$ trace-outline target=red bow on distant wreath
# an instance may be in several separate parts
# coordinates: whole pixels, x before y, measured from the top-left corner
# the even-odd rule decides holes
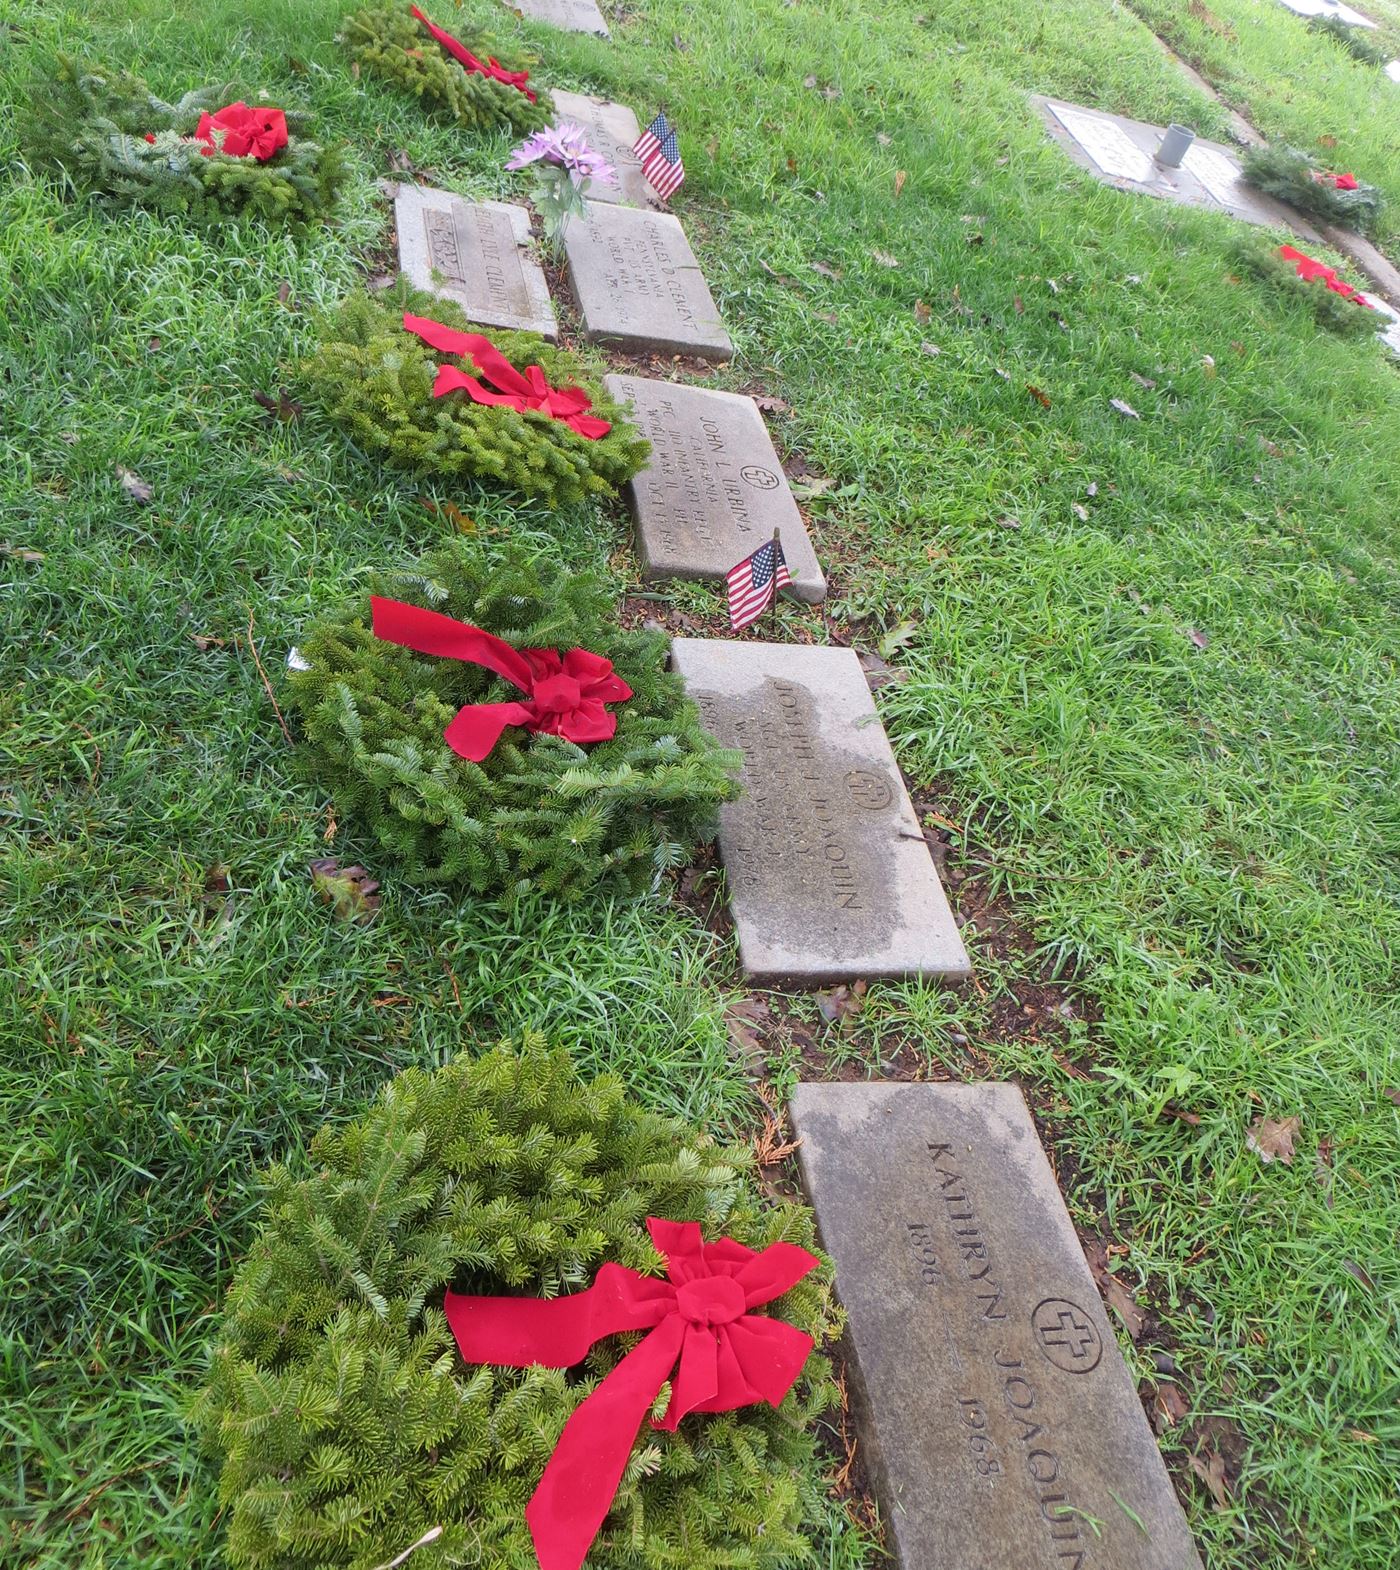
[[[405,313],[402,325],[437,351],[470,358],[487,381],[501,391],[493,392],[456,367],[439,366],[432,396],[441,397],[454,390],[465,390],[475,403],[513,408],[517,412],[538,411],[563,422],[584,438],[595,440],[609,434],[611,423],[585,412],[593,407],[587,394],[575,386],[551,389],[540,366],[531,366],[522,374],[481,334],[457,331],[437,322]]]
[[[1294,263],[1299,277],[1308,281],[1320,279],[1329,290],[1352,302],[1369,309],[1375,309],[1361,292],[1341,279],[1334,269],[1312,258],[1290,246],[1280,246],[1279,254],[1287,260]]]
[[[221,151],[233,157],[251,156],[258,161],[267,161],[288,144],[288,133],[283,110],[269,106],[251,107],[240,101],[225,107],[212,115],[206,113],[202,115],[195,132],[195,139],[211,144],[203,150],[206,157],[215,152],[214,131],[224,132]]]
[[[777,1407],[790,1390],[814,1345],[811,1336],[782,1321],[748,1312],[784,1294],[819,1263],[797,1245],[779,1242],[757,1253],[729,1238],[704,1244],[698,1224],[647,1219],[654,1246],[668,1259],[668,1280],[648,1277],[614,1263],[604,1263],[590,1289],[553,1300],[466,1297],[447,1292],[444,1311],[466,1362],[566,1368],[582,1362],[593,1343],[606,1336],[639,1329],[650,1332],[572,1413],[525,1512],[542,1570],[579,1570],[614,1499],[640,1426],[668,1378],[672,1384],[670,1405],[653,1427],[673,1431],[690,1412],[721,1412],[763,1401]]]
[[[508,681],[526,694],[526,701],[465,705],[444,730],[444,739],[457,755],[478,763],[487,757],[508,725],[520,725],[530,731],[558,735],[578,745],[609,740],[616,732],[617,718],[604,704],[631,699],[632,689],[614,673],[610,660],[577,647],[562,655],[551,649],[518,650],[491,634],[450,617],[395,600],[375,596],[371,598],[373,632],[376,637],[420,652],[482,666]]]
[[[1332,176],[1336,188],[1340,190],[1358,190],[1359,183],[1354,175],[1350,172]]]
[[[477,58],[456,38],[436,26],[415,5],[410,8],[412,14],[442,46],[459,61],[468,73],[481,74],[521,91],[533,104],[537,99],[536,93],[527,87],[528,71],[511,72],[504,69],[493,56],[484,62]]]

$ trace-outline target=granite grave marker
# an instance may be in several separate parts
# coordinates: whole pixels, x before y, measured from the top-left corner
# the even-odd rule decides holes
[[[848,1315],[848,1377],[864,1460],[881,1502],[883,1518],[901,1570],[1202,1570],[1190,1532],[1020,1091],[1010,1084],[865,1084],[799,1084],[790,1103],[803,1183],[816,1210],[820,1241],[835,1261],[837,1293]]]
[[[645,178],[640,161],[632,150],[641,132],[635,116],[626,106],[587,95],[555,89],[552,94],[556,109],[555,126],[565,123],[577,124],[584,130],[589,146],[604,157],[617,170],[618,184],[612,188],[592,181],[588,193],[588,199],[607,204],[622,204],[643,207],[656,205],[655,194]]]
[[[588,201],[584,216],[571,219],[564,234],[568,269],[580,308],[587,338],[633,350],[693,355],[722,360],[730,358],[734,348],[678,219],[668,214]]]
[[[551,340],[557,339],[557,327],[545,275],[531,251],[530,215],[522,207],[496,202],[468,202],[452,192],[400,184],[395,199],[400,265],[415,287],[445,296],[459,304],[472,322],[486,326],[537,332]]]
[[[610,395],[632,405],[638,426],[653,446],[648,465],[628,486],[628,499],[636,522],[637,548],[645,578],[724,578],[731,567],[771,538],[778,527],[795,597],[813,603],[825,598],[826,582],[759,409],[750,398],[719,391],[630,376],[609,375],[604,381]]]
[[[595,0],[514,0],[515,7],[526,17],[564,30],[607,36],[609,32],[607,24]]]
[[[856,655],[851,649],[679,638],[672,643],[673,662],[710,731],[726,746],[743,752],[742,797],[721,809],[719,839],[744,972],[753,982],[812,984],[913,975],[963,977],[969,973],[969,961]]]

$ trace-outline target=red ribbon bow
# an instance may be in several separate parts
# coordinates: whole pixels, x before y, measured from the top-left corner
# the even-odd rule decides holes
[[[484,62],[477,58],[456,38],[436,26],[415,5],[410,7],[411,13],[443,47],[459,61],[468,73],[481,74],[521,91],[533,104],[537,99],[536,93],[527,87],[528,71],[511,72],[504,69],[493,56]]]
[[[609,740],[616,732],[617,718],[604,704],[631,699],[633,690],[614,672],[610,660],[577,647],[562,655],[551,649],[518,650],[495,636],[450,617],[395,600],[371,596],[372,627],[375,637],[421,652],[481,666],[506,679],[526,694],[526,701],[465,705],[444,730],[444,738],[455,754],[477,763],[487,758],[507,725],[520,725],[529,731],[558,735],[578,745]]]
[[[251,156],[258,161],[268,161],[289,142],[284,111],[268,106],[253,108],[240,101],[227,106],[212,115],[204,112],[195,131],[195,138],[209,144],[203,151],[204,156],[210,156],[215,150],[214,132],[224,132],[221,151],[233,157]]]
[[[1357,304],[1369,309],[1375,309],[1361,292],[1341,279],[1335,270],[1288,245],[1280,246],[1279,254],[1288,261],[1295,263],[1298,276],[1307,281],[1322,279],[1327,289]]]
[[[1355,190],[1359,188],[1359,183],[1354,174],[1349,173],[1337,174],[1332,177],[1336,188],[1340,190]]]
[[[403,326],[437,351],[470,358],[485,379],[500,391],[494,392],[456,367],[440,365],[433,389],[434,398],[462,389],[478,404],[508,407],[522,413],[532,409],[559,420],[587,439],[596,440],[608,434],[611,423],[586,412],[593,407],[587,394],[576,386],[551,389],[540,366],[530,366],[522,374],[481,334],[457,331],[437,322],[404,313]]]
[[[558,1299],[480,1298],[446,1293],[444,1312],[466,1362],[565,1368],[581,1362],[595,1341],[623,1331],[650,1331],[571,1415],[525,1512],[542,1570],[579,1570],[611,1506],[642,1422],[666,1380],[673,1381],[670,1405],[653,1427],[673,1431],[690,1412],[721,1412],[763,1401],[777,1407],[793,1385],[814,1345],[811,1336],[782,1321],[748,1312],[784,1294],[819,1263],[797,1245],[779,1242],[757,1253],[727,1237],[706,1245],[697,1224],[647,1219],[654,1246],[667,1258],[669,1280],[648,1277],[614,1263],[605,1263],[587,1290]]]

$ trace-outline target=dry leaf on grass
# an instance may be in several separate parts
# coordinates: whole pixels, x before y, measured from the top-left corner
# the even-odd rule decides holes
[[[932,319],[932,307],[922,300],[917,300],[914,306],[914,314],[916,321],[921,325],[925,325]]]
[[[1134,383],[1143,388],[1149,390],[1153,389],[1157,385],[1155,380],[1141,375],[1130,370],[1129,374],[1130,378]]]
[[[1174,1384],[1163,1384],[1154,1391],[1152,1402],[1154,1423],[1157,1433],[1161,1434],[1186,1419],[1188,1411],[1187,1404],[1179,1389]]]
[[[1374,1292],[1375,1285],[1373,1280],[1363,1267],[1351,1260],[1345,1260],[1341,1263],[1343,1269],[1369,1291]]]
[[[298,421],[303,415],[303,407],[298,401],[292,398],[288,389],[280,388],[277,397],[258,391],[252,394],[254,401],[275,420],[286,422]]]
[[[824,262],[819,261],[809,263],[810,269],[821,275],[839,281],[843,276],[842,270]]]
[[[1110,400],[1111,407],[1122,416],[1135,420],[1140,420],[1140,415],[1132,406],[1122,399],[1114,398]]]
[[[1140,1339],[1145,1325],[1145,1316],[1126,1284],[1108,1268],[1103,1247],[1085,1248],[1085,1255],[1091,1272],[1107,1304],[1118,1316],[1133,1341]]]
[[[858,981],[849,986],[839,986],[828,992],[816,993],[816,1001],[822,1017],[828,1024],[844,1030],[860,1011],[867,988],[867,982]]]
[[[941,349],[938,345],[926,340],[920,344],[920,352],[931,357],[937,357],[942,353]]]
[[[1188,1459],[1191,1470],[1201,1479],[1211,1493],[1217,1510],[1224,1511],[1229,1507],[1229,1487],[1224,1458],[1216,1451],[1210,1450],[1204,1459],[1198,1455],[1192,1455]]]
[[[26,563],[35,564],[44,561],[46,556],[46,552],[5,543],[0,545],[0,554]]]
[[[767,413],[780,413],[791,412],[791,405],[779,398],[768,396],[755,396],[753,402],[760,411]]]
[[[1209,646],[1209,637],[1193,627],[1185,629],[1186,635],[1196,648],[1203,650]]]
[[[120,465],[116,465],[116,472],[123,490],[129,498],[141,505],[148,505],[153,499],[153,487],[133,471]]]
[[[1049,396],[1037,386],[1027,383],[1026,390],[1044,409],[1049,410],[1052,406],[1052,402]]]
[[[896,199],[899,197],[907,180],[907,171],[901,169],[896,171],[894,179],[894,194]]]
[[[1246,1135],[1247,1146],[1258,1155],[1262,1163],[1267,1165],[1277,1158],[1287,1165],[1291,1165],[1294,1154],[1294,1140],[1301,1126],[1301,1118],[1295,1115],[1281,1120],[1259,1118],[1251,1126]]]
[[[901,265],[898,259],[887,252],[879,249],[873,249],[871,253],[872,258],[881,265],[888,268],[897,268]]]
[[[363,866],[357,864],[342,868],[337,859],[322,858],[310,863],[309,870],[315,892],[330,905],[337,919],[365,925],[373,920],[381,905],[380,885]]]

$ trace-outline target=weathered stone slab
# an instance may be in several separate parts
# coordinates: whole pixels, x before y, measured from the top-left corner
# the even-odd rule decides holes
[[[545,23],[563,30],[596,34],[606,36],[610,33],[607,24],[595,0],[512,0],[513,7],[529,19]]]
[[[1378,26],[1373,20],[1337,0],[1280,0],[1281,4],[1298,14],[1306,17],[1323,16],[1335,17],[1349,25],[1370,29]]]
[[[778,528],[796,599],[820,602],[826,595],[826,582],[759,409],[750,398],[724,392],[630,376],[609,375],[604,381],[611,396],[631,404],[639,427],[653,445],[648,466],[628,485],[628,497],[636,524],[637,551],[645,578],[723,579],[730,568],[770,538]]]
[[[1297,211],[1248,186],[1242,179],[1239,157],[1226,145],[1197,139],[1178,168],[1169,168],[1155,161],[1165,128],[1108,113],[1033,95],[1051,135],[1075,161],[1109,185],[1207,209],[1222,210],[1239,219],[1261,225],[1286,227],[1314,242],[1319,234]]]
[[[399,185],[395,203],[400,266],[416,287],[446,296],[460,305],[475,324],[535,332],[556,340],[557,327],[545,275],[532,252],[529,214],[522,207],[494,202],[470,203],[454,193],[426,187]]]
[[[837,1292],[848,1314],[848,1373],[864,1458],[881,1500],[882,1515],[903,1570],[1200,1570],[1200,1560],[1024,1101],[1014,1085],[801,1084],[790,1101],[803,1181],[816,1210],[821,1242],[835,1260]]]
[[[672,645],[673,662],[710,731],[726,746],[743,751],[742,797],[721,809],[719,839],[744,972],[755,982],[813,984],[902,976],[966,977],[970,964],[856,655],[851,649],[678,638]]]
[[[580,307],[588,339],[634,350],[695,355],[722,360],[732,356],[733,346],[678,219],[673,215],[587,201],[585,215],[568,222],[565,239],[569,273]]]
[[[640,133],[638,122],[630,108],[600,98],[555,89],[552,94],[556,109],[555,126],[568,122],[581,126],[586,133],[589,145],[616,168],[619,186],[612,188],[591,183],[588,199],[604,203],[646,207],[655,205],[655,194],[643,175],[640,161],[632,150]]]

